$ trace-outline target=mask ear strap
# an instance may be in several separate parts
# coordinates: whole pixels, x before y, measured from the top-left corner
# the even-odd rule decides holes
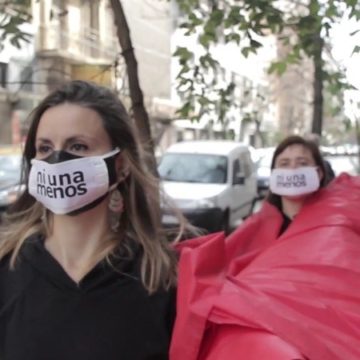
[[[87,205],[86,205],[79,209],[73,211],[68,214],[68,215],[73,216],[77,215],[81,213],[91,209],[95,207],[103,201],[108,195],[108,193],[105,193],[105,194],[93,202]]]
[[[110,192],[116,189],[119,184],[119,182],[117,182],[113,184],[109,187],[109,192]]]
[[[102,156],[104,160],[108,159],[110,157],[114,157],[112,156],[116,155],[121,152],[121,149],[118,147],[115,148],[115,149],[108,153]]]
[[[121,173],[121,177],[118,177],[116,182],[109,187],[109,192],[110,192],[115,189],[116,189],[119,184],[124,180],[126,179],[129,174],[129,171],[124,171],[122,172]]]

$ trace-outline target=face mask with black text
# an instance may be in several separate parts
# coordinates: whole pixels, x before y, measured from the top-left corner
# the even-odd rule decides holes
[[[320,183],[318,172],[316,167],[306,166],[308,167],[301,167],[293,169],[289,169],[281,168],[273,169],[270,178],[270,190],[275,194],[282,196],[294,197],[309,194],[314,192],[319,189]]]
[[[29,193],[45,206],[49,210],[56,214],[70,214],[75,211],[84,209],[85,210],[92,208],[92,204],[97,205],[98,200],[106,196],[112,185],[116,184],[115,157],[120,151],[120,149],[116,149],[108,153],[100,156],[80,157],[64,151],[54,151],[50,156],[42,160],[34,159],[30,160],[32,165],[29,177]]]

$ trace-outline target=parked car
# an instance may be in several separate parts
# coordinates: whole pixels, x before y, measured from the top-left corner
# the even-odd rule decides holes
[[[229,231],[237,226],[252,211],[253,201],[257,194],[255,169],[248,146],[237,142],[229,141],[194,141],[190,142],[181,142],[173,145],[164,153],[159,166],[159,173],[162,180],[162,185],[166,196],[170,197],[175,204],[189,220],[193,225],[211,232],[222,230]],[[167,207],[163,204],[163,224],[168,226],[176,225],[176,220]]]
[[[359,157],[355,155],[328,155],[324,157],[330,164],[336,176],[344,172],[354,176],[359,175],[360,171]]]
[[[5,211],[16,199],[19,195],[23,188],[20,182],[21,174],[21,154],[19,153],[10,152],[4,148],[0,148],[0,212]]]

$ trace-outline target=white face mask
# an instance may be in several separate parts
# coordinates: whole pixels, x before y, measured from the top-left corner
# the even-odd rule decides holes
[[[112,185],[116,184],[115,160],[114,156],[120,152],[120,149],[116,149],[102,156],[81,157],[62,151],[53,152],[49,157],[43,160],[32,159],[32,165],[29,177],[29,193],[45,206],[49,210],[56,214],[69,214],[77,210],[87,210],[98,204],[99,200],[106,196]]]
[[[283,168],[273,169],[270,178],[270,190],[275,194],[282,196],[287,196],[292,197],[304,195],[309,194],[318,190],[320,185],[320,181],[318,173],[316,167],[301,167],[294,169],[285,169]]]

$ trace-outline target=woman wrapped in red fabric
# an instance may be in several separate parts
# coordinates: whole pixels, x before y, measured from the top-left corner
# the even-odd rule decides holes
[[[274,154],[270,184],[271,191],[261,210],[251,217],[226,239],[222,233],[207,236],[182,243],[179,267],[177,314],[170,355],[171,360],[261,360],[265,359],[360,360],[360,178],[342,174],[326,187],[321,186],[326,182],[322,159],[317,147],[300,137],[293,136],[284,140],[277,148]]]

